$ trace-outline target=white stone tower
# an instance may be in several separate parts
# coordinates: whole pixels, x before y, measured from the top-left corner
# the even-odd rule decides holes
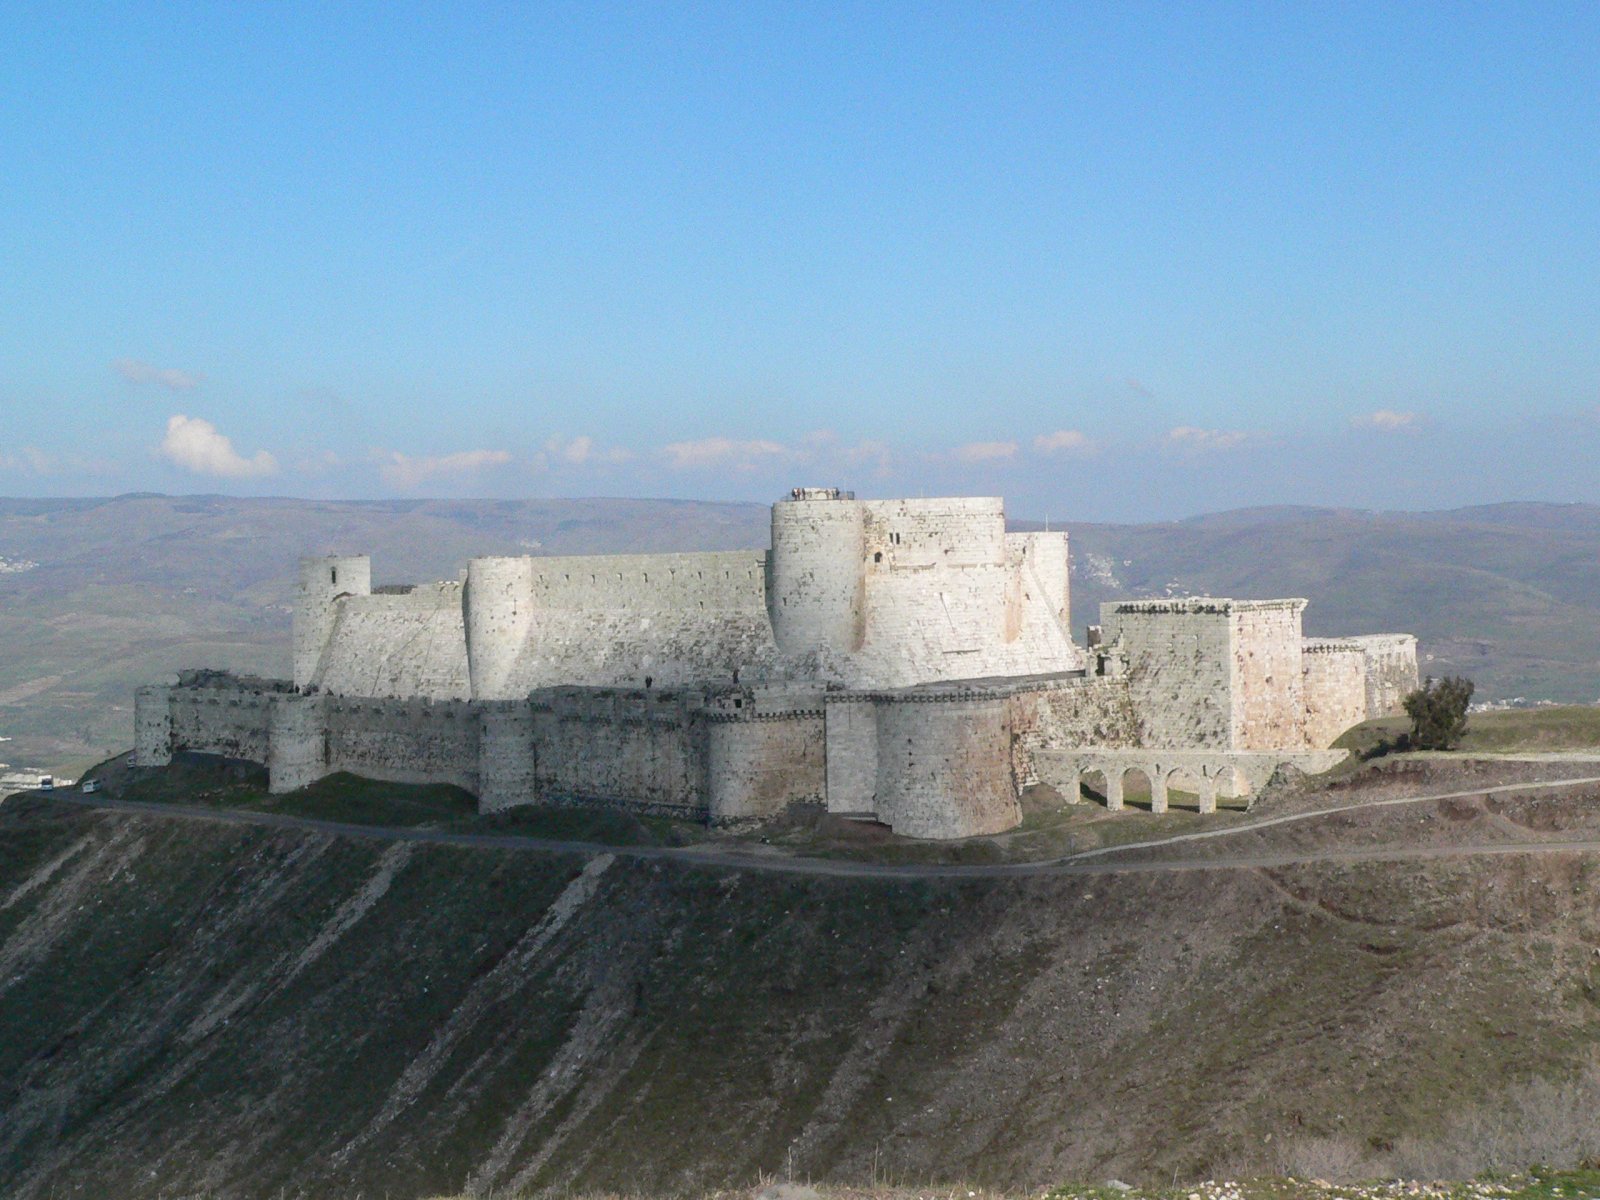
[[[777,502],[772,508],[768,606],[774,637],[781,651],[800,654],[820,647],[847,654],[860,648],[865,633],[865,523],[863,506],[849,495],[832,488],[796,488],[789,499]]]
[[[470,560],[465,587],[464,602],[465,630],[471,697],[481,700],[507,699],[511,671],[530,631],[534,607],[533,585],[534,573],[533,559],[527,557],[481,557]]]
[[[333,628],[337,613],[335,601],[342,595],[371,595],[371,565],[369,556],[311,556],[301,559],[299,584],[293,615],[293,682],[296,688],[304,688],[312,682]]]

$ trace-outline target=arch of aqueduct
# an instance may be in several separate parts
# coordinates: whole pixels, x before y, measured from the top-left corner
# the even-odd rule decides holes
[[[1035,769],[1040,780],[1070,799],[1076,799],[1086,776],[1098,773],[1103,779],[1107,810],[1118,811],[1124,807],[1125,779],[1132,772],[1141,772],[1150,784],[1152,814],[1168,811],[1169,793],[1177,783],[1191,783],[1198,789],[1200,813],[1215,813],[1218,798],[1255,794],[1281,766],[1289,765],[1311,774],[1329,769],[1344,757],[1345,751],[1257,752],[1163,749],[1119,749],[1097,748],[1040,751],[1035,754]]]

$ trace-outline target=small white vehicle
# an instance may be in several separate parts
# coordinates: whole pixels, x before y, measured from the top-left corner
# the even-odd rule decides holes
[[[95,793],[101,790],[101,781],[97,779],[89,779],[83,781],[80,787],[81,792],[87,794]]]
[[[53,775],[43,775],[39,777],[38,790],[44,791],[49,790],[53,790],[55,785]]]

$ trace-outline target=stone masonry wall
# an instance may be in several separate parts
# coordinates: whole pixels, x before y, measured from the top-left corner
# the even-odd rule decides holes
[[[585,612],[616,610],[644,614],[714,613],[735,610],[765,612],[766,553],[758,550],[675,554],[574,556],[528,559],[534,609],[567,609]]]
[[[824,732],[827,806],[830,813],[874,813],[878,766],[878,736],[876,706],[871,698],[835,692],[827,694]]]
[[[134,762],[136,766],[147,767],[166,766],[172,759],[172,727],[170,701],[171,688],[158,685],[138,688],[135,697],[135,735]]]
[[[515,697],[517,689],[509,682],[513,666],[531,627],[535,605],[532,596],[532,559],[528,556],[475,558],[470,562],[460,599],[462,604],[469,686],[467,694],[475,699],[493,701]]]
[[[1302,674],[1305,709],[1304,722],[1307,749],[1325,749],[1346,730],[1366,719],[1367,703],[1366,657],[1360,646],[1345,640],[1306,639],[1302,651]]]
[[[475,793],[479,790],[479,723],[473,706],[468,702],[327,697],[324,706],[327,737],[327,771],[347,771],[374,779],[411,783],[448,782]]]
[[[823,715],[819,696],[816,708],[745,720],[717,719],[706,722],[709,817],[715,823],[773,816],[793,803],[822,804],[826,786]]]
[[[168,705],[171,721],[171,746],[173,751],[189,751],[221,755],[265,764],[268,756],[270,694],[252,689],[232,686],[208,687],[180,687],[169,689]]]
[[[422,698],[436,700],[466,699],[470,692],[460,583],[448,581],[418,586],[405,592],[346,596],[337,601],[334,625],[311,685],[332,694],[361,697]]]
[[[734,671],[770,663],[776,652],[765,613],[738,609],[718,612],[651,616],[619,611],[589,613],[541,609],[533,615],[530,632],[511,671],[508,693],[521,696],[540,689],[573,685],[635,689],[645,688],[647,677],[655,689],[732,683]]]
[[[1143,724],[1143,743],[1153,747],[1233,749],[1233,660],[1231,600],[1189,599],[1183,600],[1110,602],[1101,606],[1102,637],[1108,646],[1120,638],[1127,664],[1126,677],[1129,697]]]
[[[478,702],[480,718],[479,767],[479,791],[480,811],[491,812],[538,801],[537,770],[538,754],[535,739],[535,713],[531,703],[524,701]]]
[[[278,795],[308,786],[328,774],[327,696],[314,695],[278,695],[273,697],[269,711],[269,747],[267,761],[270,791]]]
[[[1301,614],[1307,602],[1301,599],[1231,601],[1232,651],[1233,750],[1301,749],[1305,747]]]
[[[1369,635],[1346,639],[1360,646],[1366,656],[1366,694],[1368,718],[1399,715],[1403,712],[1402,701],[1420,685],[1416,637],[1405,634],[1383,635]]]
[[[1050,687],[1016,692],[1010,699],[1011,714],[1013,774],[1020,787],[1039,782],[1033,759],[1038,751],[1076,749],[1088,746],[1132,748],[1142,745],[1142,727],[1131,700],[1126,678],[1091,678],[1067,679]]]
[[[859,687],[892,688],[967,678],[1054,673],[1080,669],[1084,661],[1065,624],[1067,542],[1064,534],[1006,535],[1001,502],[995,498],[879,501],[866,505],[866,631],[860,653],[848,664],[843,682]]]
[[[690,718],[699,696],[677,691],[555,689],[535,696],[536,791],[543,802],[566,803],[587,801],[687,816],[706,816],[708,809],[703,727]]]
[[[1011,769],[1009,703],[1004,697],[978,696],[971,698],[906,699],[876,703],[878,731],[878,772],[875,807],[879,819],[906,836],[948,839],[1001,832],[1020,823],[1020,810]]]

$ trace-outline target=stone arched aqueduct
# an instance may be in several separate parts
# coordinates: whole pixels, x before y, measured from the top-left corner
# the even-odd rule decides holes
[[[1150,784],[1152,813],[1166,813],[1175,780],[1197,785],[1200,813],[1215,813],[1218,798],[1253,794],[1266,784],[1280,767],[1288,765],[1313,774],[1330,768],[1344,757],[1344,751],[1268,752],[1210,751],[1202,750],[1087,748],[1038,752],[1034,764],[1041,782],[1049,784],[1070,800],[1076,800],[1086,776],[1098,773],[1102,777],[1107,808],[1116,812],[1124,807],[1125,778],[1132,772],[1141,772]]]

